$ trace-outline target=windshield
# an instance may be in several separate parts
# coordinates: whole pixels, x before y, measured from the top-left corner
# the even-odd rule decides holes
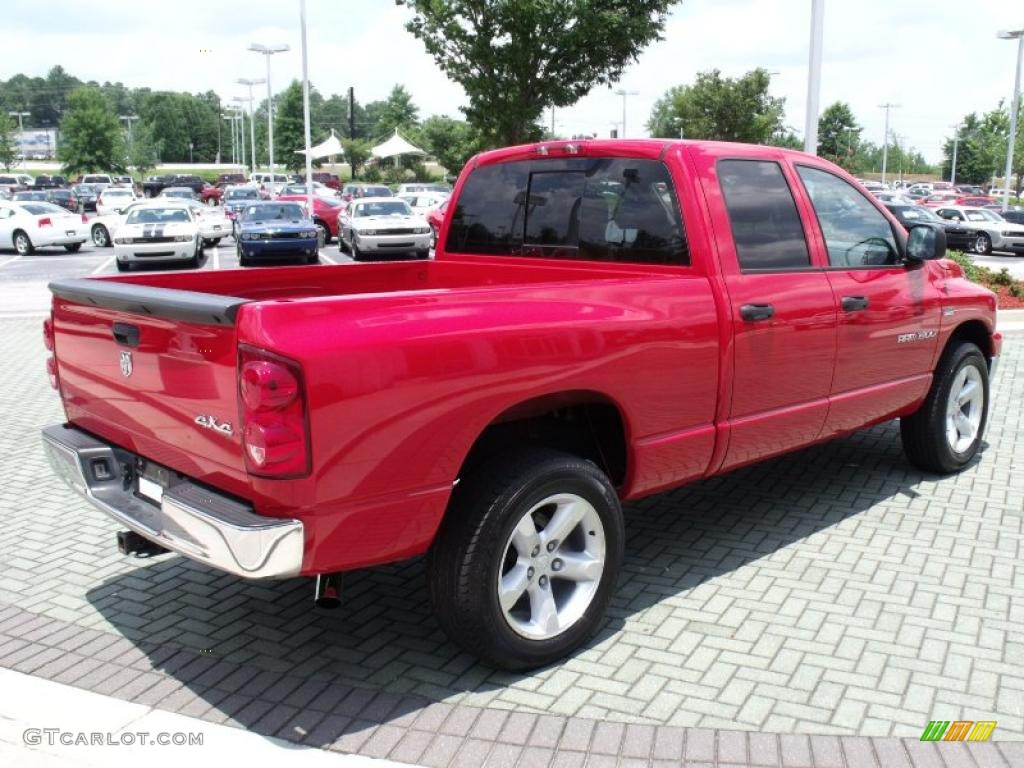
[[[181,208],[136,208],[130,212],[126,220],[126,224],[170,223],[173,222],[187,222],[190,220],[188,212]]]
[[[979,209],[977,210],[970,210],[965,212],[965,216],[968,221],[988,221],[1001,222],[1005,220],[1002,217],[992,211],[984,209]]]
[[[907,220],[922,221],[935,221],[939,222],[943,220],[929,209],[915,206],[901,209],[902,217]]]
[[[248,221],[294,220],[304,218],[303,210],[300,205],[292,203],[281,203],[277,204],[267,204],[247,207],[242,217]]]
[[[14,200],[44,200],[48,197],[45,192],[29,192],[23,191],[15,194]]]
[[[380,202],[362,203],[355,206],[354,213],[354,217],[383,216],[391,216],[410,215],[411,211],[407,203],[401,200]]]

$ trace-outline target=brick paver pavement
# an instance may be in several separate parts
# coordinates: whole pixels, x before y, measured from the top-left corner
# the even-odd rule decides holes
[[[830,765],[958,764],[964,745],[930,745],[915,741],[930,719],[998,720],[994,744],[972,746],[978,765],[1024,762],[1024,571],[1022,567],[1024,338],[1009,336],[998,372],[987,447],[978,463],[954,478],[927,477],[905,464],[894,423],[629,506],[626,568],[603,631],[587,648],[562,664],[521,676],[485,669],[449,644],[430,615],[420,560],[348,575],[342,609],[328,614],[313,610],[308,580],[250,584],[171,555],[145,560],[122,558],[113,544],[116,525],[55,480],[42,456],[37,430],[62,419],[58,401],[45,379],[39,320],[0,320],[6,356],[0,375],[4,477],[0,490],[0,665],[180,712],[334,748],[432,765],[644,765],[673,764]]]

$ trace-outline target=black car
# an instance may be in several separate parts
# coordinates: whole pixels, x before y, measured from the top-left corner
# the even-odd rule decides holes
[[[1008,221],[1019,224],[1024,224],[1024,209],[1016,210],[1011,209],[1006,211],[998,210],[1002,217]]]
[[[35,178],[34,183],[34,188],[39,189],[48,189],[65,187],[67,184],[65,177],[57,175],[40,175]]]
[[[940,224],[944,227],[947,241],[947,247],[950,249],[972,251],[976,236],[976,230],[967,226],[965,222],[947,220],[940,217],[930,209],[921,206],[901,205],[890,205],[885,206],[900,222],[907,229],[918,223]]]
[[[99,194],[102,190],[97,186],[89,184],[77,184],[72,187],[72,190],[81,203],[82,211],[96,211],[96,207]]]
[[[60,206],[74,213],[83,213],[84,209],[81,202],[73,191],[69,189],[52,189],[48,191],[50,202]]]

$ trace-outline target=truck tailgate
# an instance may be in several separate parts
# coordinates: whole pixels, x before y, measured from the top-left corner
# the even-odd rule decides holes
[[[185,292],[137,286],[124,290],[121,285],[88,280],[54,282],[53,326],[58,378],[69,422],[161,465],[236,493],[244,493],[247,483],[239,431],[236,387],[237,345],[233,315],[242,300],[202,295],[196,300]]]

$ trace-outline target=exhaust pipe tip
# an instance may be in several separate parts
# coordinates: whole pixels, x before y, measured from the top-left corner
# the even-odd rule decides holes
[[[337,609],[341,603],[341,573],[330,573],[316,575],[315,592],[315,606],[322,609],[329,610]]]

